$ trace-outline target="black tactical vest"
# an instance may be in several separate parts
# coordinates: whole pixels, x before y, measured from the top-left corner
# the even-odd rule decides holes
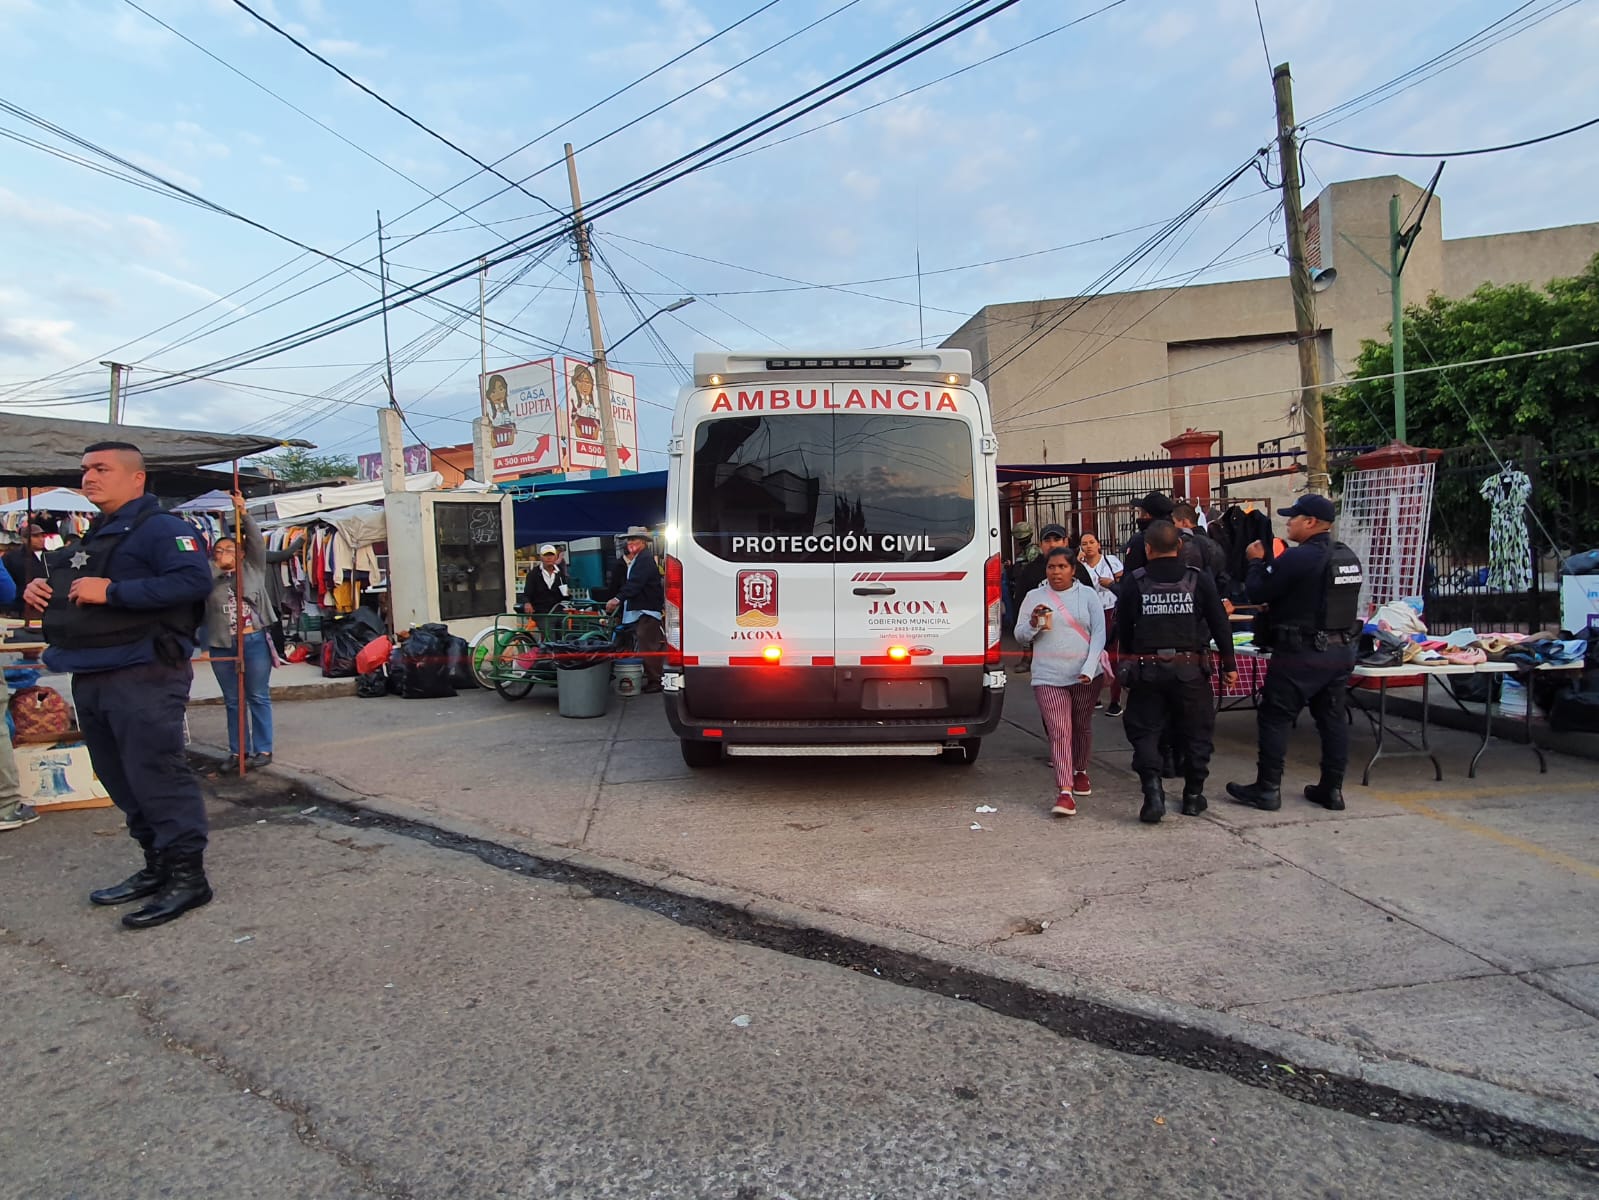
[[[1343,542],[1331,542],[1324,569],[1323,597],[1319,615],[1319,629],[1329,632],[1355,632],[1359,630],[1358,603],[1364,579],[1362,564],[1353,550]]]
[[[1134,652],[1141,654],[1153,654],[1160,650],[1197,651],[1209,645],[1209,635],[1198,607],[1197,594],[1200,570],[1193,566],[1185,566],[1181,579],[1171,583],[1160,582],[1150,577],[1147,568],[1140,568],[1132,574],[1140,597],[1140,613],[1134,630]]]
[[[200,618],[196,606],[188,603],[157,610],[134,610],[108,605],[77,605],[69,599],[71,584],[79,577],[115,578],[110,569],[113,558],[126,537],[161,510],[155,509],[136,518],[126,531],[112,535],[90,537],[76,546],[63,548],[45,556],[52,595],[42,616],[44,638],[51,646],[66,649],[94,649],[137,643],[168,630],[191,638]]]

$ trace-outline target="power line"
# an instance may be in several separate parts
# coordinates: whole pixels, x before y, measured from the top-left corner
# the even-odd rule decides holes
[[[688,175],[704,169],[763,135],[794,121],[1013,7],[1020,0],[974,0],[802,94],[652,171],[599,197],[588,209],[595,219],[635,202]],[[306,345],[364,322],[389,307],[401,306],[425,298],[474,275],[480,260],[494,266],[564,236],[564,229],[554,234],[547,232],[556,222],[548,222],[523,236],[502,243],[487,255],[479,255],[403,288],[410,295],[373,306],[370,302],[250,350],[205,364],[197,371],[204,373],[248,364]],[[835,90],[784,116],[785,111],[837,86]],[[765,127],[739,140],[733,140],[764,123]],[[860,71],[892,58],[863,76]],[[155,383],[144,392],[170,385]]]
[[[294,265],[296,258],[270,270],[219,298],[206,304],[147,333],[72,366],[21,386],[25,388],[59,379],[108,355],[112,355],[160,334],[201,314],[221,301],[231,301],[234,297]],[[707,46],[774,6],[780,0],[770,0],[766,4],[708,36],[576,114],[541,134],[540,138],[548,136],[606,103],[616,98]],[[164,353],[230,327],[252,314],[247,313],[245,317],[236,318],[208,331],[203,329],[158,349],[154,353]],[[261,309],[254,310],[256,315],[336,279],[336,274]],[[446,217],[427,230],[409,236],[397,243],[401,247],[424,233],[436,231],[451,218]],[[440,198],[475,179],[480,172],[475,172],[439,194]],[[258,299],[310,271],[313,267],[307,266],[293,276],[263,293]],[[339,249],[338,254],[346,253],[366,239],[364,234]],[[397,219],[402,220],[424,208],[429,201],[423,201],[405,212]],[[502,191],[469,205],[466,211],[470,212],[498,196]],[[497,159],[495,165],[499,165],[527,146],[525,145]]]
[[[562,210],[499,172],[496,167],[485,162],[447,137],[392,103],[380,94],[348,73],[290,32],[253,8],[242,0],[233,0],[234,5],[275,32],[350,84],[417,128],[471,161],[483,172],[492,174],[559,215],[565,215]]]
[[[1409,158],[1452,158],[1488,154],[1517,149],[1546,142],[1578,132],[1599,124],[1599,116],[1570,127],[1551,133],[1507,144],[1472,149],[1441,152],[1406,152],[1374,149],[1349,145],[1317,137],[1306,138],[1304,144],[1317,143],[1357,153],[1386,157]]]
[[[1268,43],[1259,0],[1254,0],[1254,8],[1262,46],[1266,61],[1269,77],[1274,69],[1274,65]]]

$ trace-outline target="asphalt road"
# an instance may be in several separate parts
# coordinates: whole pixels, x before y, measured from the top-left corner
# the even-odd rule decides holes
[[[1592,1197],[1595,1177],[1543,1161],[1511,1160],[1405,1128],[1311,1107],[1229,1079],[1075,1043],[1024,1022],[842,969],[716,939],[642,910],[488,866],[463,854],[289,810],[265,812],[219,805],[210,861],[217,901],[165,929],[131,934],[83,897],[134,863],[115,812],[60,814],[0,837],[0,973],[8,1003],[0,1039],[7,1118],[0,1131],[0,1197],[60,1197],[703,1197],[733,1200],[997,1196]]]

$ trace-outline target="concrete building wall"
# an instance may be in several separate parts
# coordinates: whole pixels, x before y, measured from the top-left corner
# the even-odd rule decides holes
[[[1161,441],[1188,428],[1221,431],[1224,453],[1250,453],[1261,442],[1285,436],[1297,445],[1299,393],[1291,291],[1284,271],[1283,277],[1101,296],[987,305],[943,343],[969,349],[992,400],[1002,463],[1061,463],[1157,453]],[[1337,282],[1316,297],[1324,379],[1335,380],[1351,368],[1365,338],[1387,341],[1392,303],[1387,275],[1390,196],[1399,195],[1401,224],[1413,219],[1423,190],[1397,175],[1332,184],[1308,207],[1320,267],[1335,267]],[[1443,239],[1443,201],[1434,196],[1404,270],[1404,298],[1414,304],[1434,292],[1457,298],[1486,281],[1536,283],[1581,271],[1599,248],[1599,224],[1452,240]]]

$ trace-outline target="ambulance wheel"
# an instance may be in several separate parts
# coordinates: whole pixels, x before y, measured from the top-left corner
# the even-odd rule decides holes
[[[944,749],[940,756],[943,762],[951,764],[969,766],[977,760],[981,745],[981,738],[968,738],[960,740],[959,746]]]
[[[723,746],[715,742],[685,739],[680,739],[682,758],[690,768],[706,768],[720,765],[723,757]]]

